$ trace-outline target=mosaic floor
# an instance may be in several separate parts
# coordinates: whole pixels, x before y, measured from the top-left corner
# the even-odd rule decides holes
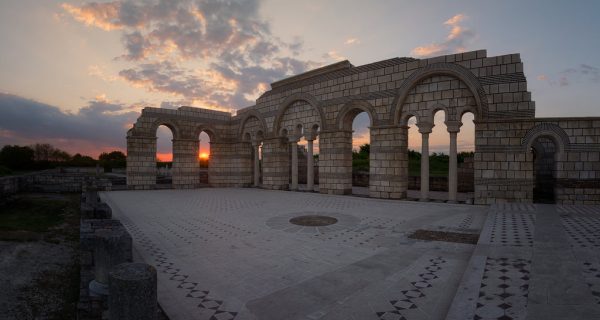
[[[159,301],[171,319],[444,319],[446,313],[475,245],[412,240],[405,236],[417,229],[446,230],[477,233],[485,221],[486,208],[476,206],[379,200],[342,196],[246,189],[199,189],[195,190],[123,191],[104,193],[103,197],[112,207],[116,218],[120,219],[132,234],[138,258],[156,267],[159,274]],[[325,226],[303,226],[289,223],[293,217],[319,215],[333,218],[338,222]]]
[[[176,190],[109,192],[102,195],[132,234],[137,258],[155,266],[159,273],[159,301],[171,319],[332,319],[415,320],[419,319],[477,320],[600,319],[600,206],[578,206],[515,204],[494,205],[490,207],[384,200],[299,192],[271,191],[252,189],[201,189],[197,190]],[[417,229],[481,234],[477,245],[415,240],[406,237]],[[310,218],[304,226],[289,221],[300,216]]]

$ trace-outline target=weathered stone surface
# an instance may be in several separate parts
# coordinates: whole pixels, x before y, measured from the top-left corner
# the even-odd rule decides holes
[[[157,278],[156,269],[148,264],[140,263],[124,263],[116,266],[109,274],[109,320],[152,320],[157,319]]]
[[[262,170],[262,187],[269,189],[288,189],[292,178],[294,183],[302,180],[290,174],[289,141],[302,138],[310,140],[318,136],[320,192],[332,194],[351,193],[352,121],[360,112],[366,112],[370,119],[370,142],[372,146],[369,195],[378,198],[405,198],[408,185],[408,120],[414,116],[423,136],[430,132],[436,111],[444,110],[449,130],[454,135],[459,132],[461,118],[466,112],[474,113],[475,123],[474,195],[476,204],[537,201],[540,187],[533,151],[541,139],[548,139],[555,149],[552,166],[552,201],[565,204],[600,204],[600,161],[600,118],[535,118],[535,104],[527,87],[527,83],[519,53],[488,58],[485,49],[420,60],[411,58],[395,58],[355,67],[347,61],[311,71],[279,81],[257,99],[256,105],[238,111],[235,116],[228,113],[187,107],[171,110],[147,107],[127,135],[128,156],[127,183],[132,189],[153,189],[156,183],[156,130],[159,125],[167,125],[174,133],[173,188],[193,188],[199,184],[197,153],[199,132],[203,131],[209,134],[211,142],[211,159],[208,172],[209,185],[217,187],[244,187],[253,185],[255,170]],[[454,160],[450,169],[450,200],[455,198],[457,169]],[[252,143],[262,145],[262,168],[254,166]],[[427,163],[423,162],[422,198],[426,199],[428,194]]]
[[[93,256],[94,262],[94,279],[90,284],[90,293],[102,295],[106,293],[108,282],[108,273],[113,267],[119,264],[132,261],[132,238],[122,226],[118,226],[111,228],[105,228],[96,230],[94,234],[94,252]]]

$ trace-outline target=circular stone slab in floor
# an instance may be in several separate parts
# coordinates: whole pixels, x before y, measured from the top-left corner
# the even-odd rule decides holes
[[[296,225],[303,226],[315,227],[326,226],[334,224],[338,222],[338,219],[329,216],[317,215],[305,215],[296,217],[290,219],[289,222]]]
[[[352,215],[335,212],[311,211],[303,211],[299,212],[289,213],[278,216],[272,217],[266,221],[266,225],[273,229],[294,233],[325,233],[351,229],[354,228],[360,224],[360,219]],[[303,219],[306,224],[293,223],[298,218],[302,218],[301,223]],[[313,217],[321,217],[317,219]],[[328,223],[326,224],[319,224],[321,223]]]

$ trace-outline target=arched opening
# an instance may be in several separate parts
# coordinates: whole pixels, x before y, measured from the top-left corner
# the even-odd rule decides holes
[[[211,157],[211,151],[210,147],[211,139],[209,132],[205,131],[201,131],[199,135],[198,154],[199,176],[200,185],[208,186],[209,182],[209,169]]]
[[[406,124],[408,128],[407,132],[408,171],[408,198],[415,199],[419,197],[421,168],[421,151],[422,139],[417,124],[417,117],[413,116],[407,120]]]
[[[429,136],[429,154],[421,157],[429,156],[429,186],[428,193],[429,199],[441,201],[442,200],[447,200],[448,185],[449,179],[449,143],[450,141],[448,129],[446,125],[446,112],[442,109],[438,109],[433,112],[432,117],[434,125]]]
[[[161,185],[171,185],[172,183],[173,152],[173,139],[174,137],[173,130],[166,125],[159,125],[156,131],[156,166],[157,170],[156,179],[156,184]]]
[[[533,201],[536,203],[555,203],[555,189],[557,169],[556,163],[559,151],[554,139],[548,136],[539,136],[532,143],[530,152],[533,152],[533,172],[535,184],[533,191]]]
[[[457,158],[457,182],[458,200],[472,203],[474,195],[474,165],[475,143],[475,122],[474,124],[475,115],[471,112],[465,112],[461,118],[462,125],[457,135],[457,149],[458,153]]]
[[[255,187],[259,187],[262,183],[262,157],[263,143],[264,135],[262,131],[257,131],[253,139],[250,134],[246,133],[247,137],[245,139],[246,141],[250,141],[252,145],[252,151],[253,185]]]
[[[361,110],[357,109],[348,116],[353,116],[351,128],[352,128],[352,194],[365,196],[369,194],[370,171],[370,143],[371,139],[370,132],[370,128],[371,120],[368,113]]]

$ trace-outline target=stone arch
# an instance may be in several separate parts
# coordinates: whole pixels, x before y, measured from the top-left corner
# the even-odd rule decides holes
[[[421,122],[420,116],[415,112],[407,112],[403,114],[399,121],[399,125],[402,126],[408,126],[408,120],[413,117],[415,117],[417,121],[418,124],[420,120]]]
[[[462,107],[457,107],[456,110],[457,121],[461,121],[461,120],[466,113],[472,113],[474,116],[474,120],[478,119],[477,108],[475,108],[472,106],[466,106]]]
[[[434,118],[435,114],[439,111],[443,111],[445,117],[444,122],[448,122],[450,115],[450,107],[444,105],[440,103],[436,103],[428,108],[427,113],[427,117],[430,119],[431,123],[434,123]]]
[[[402,84],[398,90],[391,107],[390,112],[390,118],[398,124],[403,112],[402,108],[405,101],[411,90],[423,80],[438,75],[445,75],[454,77],[465,83],[474,96],[476,103],[478,120],[487,119],[488,113],[487,96],[481,84],[472,72],[466,68],[456,64],[448,63],[434,63],[417,70],[410,75]]]
[[[338,114],[337,119],[337,128],[341,130],[346,129],[351,130],[352,126],[352,121],[359,113],[364,112],[368,114],[370,121],[370,127],[380,122],[375,118],[376,114],[375,110],[372,105],[368,102],[363,100],[354,100],[345,104],[342,108]]]
[[[260,127],[259,131],[266,132],[267,128],[266,122],[260,113],[254,110],[245,113],[243,117],[239,127],[238,134],[239,137],[243,137],[244,132],[246,124],[250,119],[254,118],[258,120],[260,124]]]
[[[310,105],[318,112],[321,124],[320,123],[321,128],[326,128],[325,114],[317,99],[311,95],[307,93],[296,93],[287,97],[281,104],[277,115],[273,124],[273,129],[272,131],[274,135],[278,135],[281,130],[281,123],[283,119],[284,115],[286,111],[294,102],[299,101],[304,101]]]
[[[207,124],[200,124],[195,126],[193,133],[193,137],[197,138],[202,132],[205,132],[209,137],[211,143],[218,141],[218,137],[216,129],[212,126]]]
[[[155,137],[159,126],[163,125],[170,129],[172,133],[173,137],[173,139],[177,139],[181,138],[181,131],[177,122],[170,119],[158,119],[153,122],[153,123],[151,127],[150,135],[154,135]]]
[[[564,153],[569,148],[570,142],[568,136],[561,127],[555,124],[549,123],[540,123],[529,130],[522,140],[521,143],[525,151],[527,152],[530,150],[537,138],[544,136],[545,137],[549,137],[555,143],[559,153]]]

